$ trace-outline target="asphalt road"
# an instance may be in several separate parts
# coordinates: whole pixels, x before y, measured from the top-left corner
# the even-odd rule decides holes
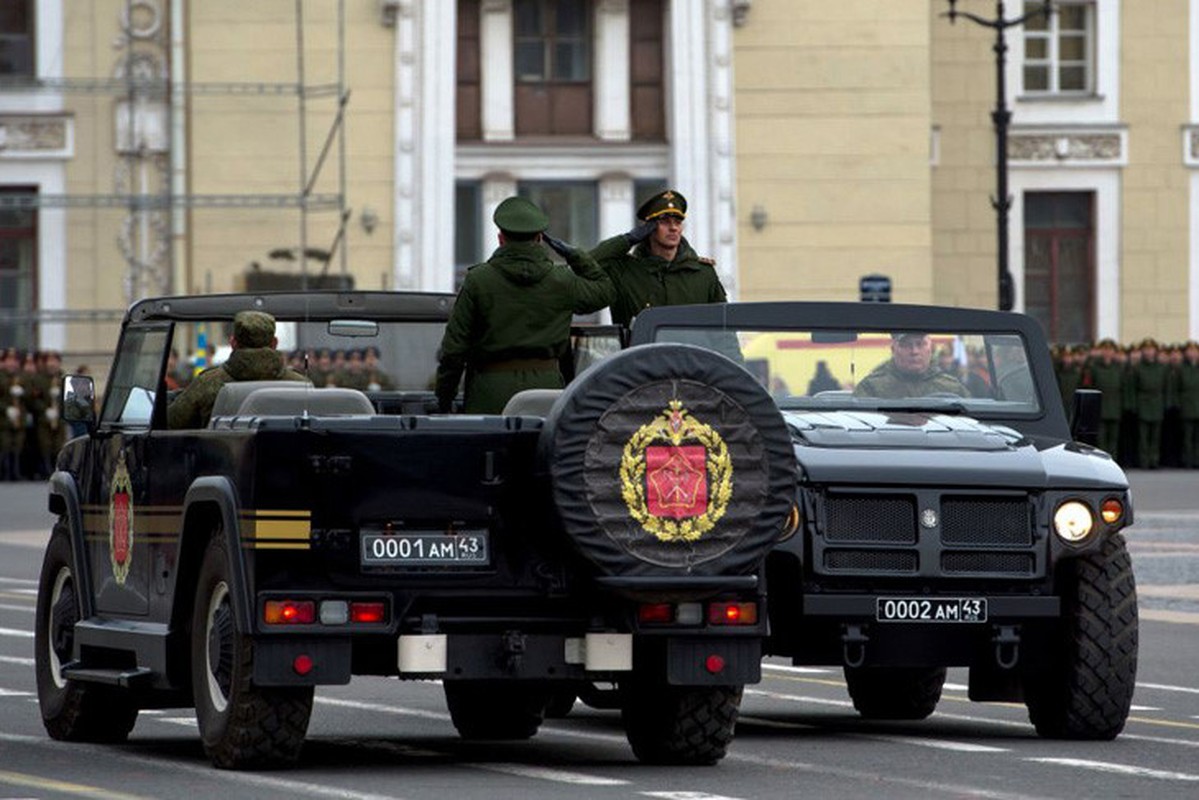
[[[1113,742],[1056,742],[1037,738],[1022,706],[970,703],[965,696],[965,671],[953,670],[937,712],[923,723],[863,723],[852,711],[839,670],[795,668],[780,662],[767,663],[762,684],[747,689],[737,736],[728,757],[715,768],[661,768],[638,765],[625,742],[618,714],[577,707],[568,719],[549,721],[530,742],[471,744],[457,739],[438,684],[358,677],[347,687],[320,688],[300,766],[284,772],[236,773],[211,769],[197,741],[194,715],[188,710],[143,711],[128,744],[115,747],[56,743],[44,734],[38,713],[32,665],[35,582],[49,522],[42,485],[0,485],[0,798],[211,798],[461,798],[662,798],[682,800],[798,797],[1195,798],[1199,792],[1199,579],[1199,473],[1132,473],[1138,521],[1128,533],[1141,598],[1141,654],[1135,705],[1125,733]]]

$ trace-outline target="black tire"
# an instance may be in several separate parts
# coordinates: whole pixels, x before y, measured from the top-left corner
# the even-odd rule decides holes
[[[61,521],[55,525],[47,546],[40,575],[36,609],[35,652],[35,670],[40,710],[45,728],[50,737],[58,740],[114,743],[124,741],[135,724],[138,712],[135,700],[126,690],[65,679],[61,676],[61,666],[71,659],[75,624],[80,620],[80,608],[70,542],[66,523]]]
[[[945,667],[920,668],[880,667],[846,668],[844,672],[849,692],[855,708],[863,718],[882,720],[922,720],[932,714],[940,699],[947,672]]]
[[[567,687],[551,689],[544,711],[544,717],[548,719],[559,719],[567,717],[573,709],[578,696],[576,688],[573,684]]]
[[[666,686],[635,682],[622,686],[622,716],[627,738],[636,757],[642,762],[661,765],[713,765],[723,758],[733,737],[742,697],[742,686]]]
[[[257,687],[252,683],[253,653],[251,638],[239,630],[231,594],[232,580],[224,535],[218,531],[208,543],[199,574],[191,620],[191,662],[193,694],[201,739],[207,755],[216,767],[231,769],[269,768],[294,763],[300,753],[312,711],[313,687]]]
[[[540,682],[490,681],[444,681],[443,686],[452,721],[460,736],[465,739],[518,740],[529,739],[535,735],[543,721],[547,704],[550,698],[550,689]]]
[[[547,476],[560,524],[578,551],[604,574],[617,576],[720,575],[751,573],[782,534],[795,496],[797,469],[789,431],[770,395],[744,368],[716,352],[691,345],[657,344],[635,347],[604,359],[578,376],[559,397],[547,417],[538,444],[538,470]],[[651,451],[679,460],[689,477],[686,491],[670,496],[688,498],[668,508],[649,484]],[[670,442],[667,428],[673,421],[678,441]],[[682,405],[672,413],[674,400]]]
[[[1131,561],[1122,534],[1109,537],[1098,552],[1060,564],[1063,579],[1059,583],[1062,598],[1063,626],[1049,669],[1028,675],[1025,682],[1025,700],[1032,723],[1042,737],[1081,740],[1112,740],[1122,731],[1129,714],[1134,690],[1138,655],[1138,619],[1136,590]]]

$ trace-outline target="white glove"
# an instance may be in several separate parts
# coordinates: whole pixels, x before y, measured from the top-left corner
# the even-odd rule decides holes
[[[7,418],[14,426],[19,422],[21,412],[19,408],[15,406],[8,406],[5,410]]]
[[[51,407],[46,409],[44,416],[46,420],[52,424],[57,422],[59,418],[59,414],[58,409],[54,407]]]
[[[24,388],[19,384],[14,384],[10,389],[10,393],[14,396],[19,398],[24,395]]]

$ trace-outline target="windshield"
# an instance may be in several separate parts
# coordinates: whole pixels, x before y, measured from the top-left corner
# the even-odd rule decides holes
[[[826,330],[724,330],[665,326],[657,331],[656,341],[696,344],[716,350],[739,361],[771,394],[782,409],[796,409],[907,408],[977,415],[1021,416],[1038,414],[1042,407],[1024,339],[1016,333]]]

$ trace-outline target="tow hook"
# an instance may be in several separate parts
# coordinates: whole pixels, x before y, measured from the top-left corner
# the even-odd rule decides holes
[[[852,668],[858,668],[864,664],[866,655],[866,645],[869,640],[865,625],[847,624],[842,626],[843,632],[841,637],[843,644],[843,658],[846,665]]]
[[[991,637],[995,647],[996,661],[1000,668],[1007,670],[1012,669],[1018,663],[1020,638],[1019,626],[995,626],[995,634]]]
[[[508,631],[503,634],[503,646],[506,670],[511,673],[519,672],[527,645],[527,636],[519,631]]]

